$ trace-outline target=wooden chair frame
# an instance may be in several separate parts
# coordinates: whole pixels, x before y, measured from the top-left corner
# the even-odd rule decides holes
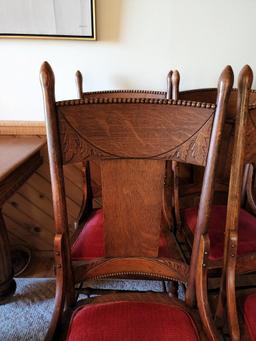
[[[227,155],[232,155],[232,151],[233,137],[232,137],[236,120],[236,113],[239,109],[239,105],[237,103],[241,94],[241,89],[233,89],[232,91],[225,124],[229,133],[229,137],[224,141],[227,145],[223,145],[225,152],[221,153],[226,157],[226,161],[220,160],[218,167],[220,171],[221,178],[215,183],[215,192],[222,192],[228,195],[228,178],[224,174],[228,175],[231,163],[231,158],[225,156]],[[178,246],[184,259],[189,263],[189,257],[184,252],[180,246],[179,236],[177,234],[181,233],[186,244],[186,248],[191,256],[194,235],[190,230],[182,221],[182,219],[179,199],[180,197],[179,170],[180,164],[176,162],[173,166],[174,186],[173,190],[174,192],[173,198],[175,222],[174,235],[175,233]],[[253,193],[253,184],[255,177],[254,165],[253,165],[248,158],[248,162],[244,167],[241,195],[241,207],[246,208],[256,216],[256,202]],[[217,89],[212,88],[207,89],[201,89],[189,90],[181,92],[177,90],[177,96],[181,99],[183,98],[207,100],[212,100],[215,98]],[[256,259],[256,251],[254,256],[251,255],[239,257],[239,274],[245,274],[250,273],[255,271]],[[223,260],[218,260],[216,261],[210,260],[208,266],[211,276],[221,276],[221,270],[223,266]],[[201,189],[201,181],[195,183],[187,186],[182,189],[182,194],[188,193],[200,193]],[[255,111],[256,91],[250,89],[250,95],[248,98],[248,103],[250,112]]]
[[[143,278],[174,280],[187,283],[186,300],[184,307],[192,307],[195,299],[195,281],[199,250],[199,243],[202,235],[207,236],[207,227],[212,203],[214,176],[216,169],[218,154],[224,122],[227,103],[233,82],[233,73],[231,67],[226,67],[220,78],[216,105],[196,102],[146,98],[139,99],[131,98],[100,98],[55,102],[54,75],[49,64],[45,62],[41,69],[41,81],[43,90],[46,116],[46,124],[52,187],[54,215],[56,232],[54,240],[56,271],[56,288],[55,307],[51,324],[47,337],[49,340],[55,336],[63,316],[64,307],[68,312],[74,308],[75,302],[74,284],[89,279],[110,278],[115,275],[127,278],[139,275]],[[182,262],[170,259],[156,258],[155,248],[138,249],[133,253],[130,244],[126,243],[128,252],[117,244],[113,243],[113,239],[106,239],[106,258],[89,261],[71,261],[70,250],[70,240],[68,226],[63,171],[63,167],[66,163],[89,160],[95,158],[103,159],[103,176],[105,182],[110,175],[114,164],[120,167],[130,167],[130,158],[136,163],[136,169],[148,161],[157,166],[153,178],[155,183],[154,187],[150,182],[150,189],[160,185],[164,178],[163,160],[182,161],[206,166],[199,209],[199,214],[190,267]],[[95,117],[92,112],[88,113],[89,109],[96,110],[98,115],[107,115],[106,111],[116,113],[124,107],[126,115],[137,110],[147,118],[153,117],[155,124],[150,128],[155,130],[156,120],[163,120],[167,123],[168,112],[172,112],[178,125],[186,121],[186,116],[195,120],[195,124],[190,123],[185,130],[189,132],[175,138],[165,126],[160,135],[165,131],[161,144],[157,144],[158,151],[155,156],[152,150],[148,151],[145,143],[139,153],[140,140],[131,141],[124,154],[119,144],[113,144],[111,140],[104,145],[104,149],[100,148],[104,133],[95,135],[98,142],[88,142],[83,137],[90,125],[95,123]],[[205,282],[197,283],[198,299],[203,301],[198,303],[205,332],[209,340],[219,340],[220,336],[215,329],[210,312],[206,292]],[[204,143],[197,154],[192,151],[190,139],[186,140],[186,134],[191,137],[189,131],[196,126],[200,127],[197,131],[196,135],[192,135],[199,147],[203,139]],[[115,205],[120,202],[119,197],[106,201],[108,208],[114,209]],[[169,151],[165,152],[165,146],[168,141],[168,146],[173,146]],[[79,117],[79,125],[74,129],[74,123]],[[170,304],[177,304],[177,300],[173,299]],[[156,208],[161,204],[160,196]],[[114,224],[105,222],[108,227]],[[157,117],[149,115],[154,112]],[[117,242],[121,239],[119,234]],[[87,110],[86,116],[83,110]],[[137,237],[133,242],[137,243]],[[145,226],[148,226],[147,220]],[[151,213],[150,209],[147,214]]]
[[[175,70],[170,70],[167,76],[167,91],[139,90],[112,90],[84,92],[83,85],[83,78],[82,73],[78,70],[75,75],[75,78],[77,86],[77,91],[79,99],[100,98],[141,98],[164,99],[171,99],[175,100],[178,98],[179,78],[179,73]],[[83,184],[83,198],[82,203],[78,217],[75,223],[75,232],[72,237],[72,241],[76,240],[83,229],[85,222],[92,212],[93,210],[93,205],[94,191],[92,185],[91,168],[92,164],[88,161],[82,164]],[[173,167],[172,164],[176,161],[166,161],[166,166],[165,183],[163,197],[163,212],[164,224],[162,228],[165,235],[168,230],[172,229],[174,224],[173,219],[173,196],[172,192],[173,184],[173,175],[172,171]],[[177,296],[178,292],[178,283],[170,281],[167,286],[166,281],[163,281],[164,289]],[[93,290],[85,290],[80,289],[81,292],[93,292]],[[79,287],[82,288],[82,282]],[[95,166],[99,165],[94,163]]]

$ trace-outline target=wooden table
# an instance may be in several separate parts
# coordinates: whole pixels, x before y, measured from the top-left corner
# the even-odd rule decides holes
[[[4,204],[14,193],[34,172],[42,163],[42,159],[40,155],[40,150],[46,142],[44,138],[36,137],[38,136],[28,137],[0,136],[0,302],[15,292],[16,284],[13,278],[13,269],[11,259],[9,242],[6,228],[2,213],[2,208]]]

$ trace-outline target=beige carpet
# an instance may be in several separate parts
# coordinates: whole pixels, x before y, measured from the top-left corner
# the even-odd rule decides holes
[[[38,341],[44,340],[50,321],[54,305],[55,283],[54,279],[18,278],[20,279],[16,279],[17,287],[15,295],[5,304],[0,305],[0,341],[25,341],[29,340]]]
[[[16,278],[17,289],[15,294],[7,303],[0,305],[0,341],[43,341],[47,331],[50,322],[54,304],[55,284],[54,279],[26,278]],[[86,287],[120,290],[155,291],[160,292],[164,291],[163,282],[155,281],[111,280],[113,281],[89,282],[86,283]]]

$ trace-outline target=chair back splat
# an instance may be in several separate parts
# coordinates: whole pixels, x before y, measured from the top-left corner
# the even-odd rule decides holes
[[[45,62],[41,69],[41,78],[44,95],[50,166],[56,230],[55,240],[56,284],[56,305],[51,330],[56,326],[65,302],[67,307],[71,307],[74,300],[74,285],[88,279],[97,279],[114,277],[159,279],[180,281],[187,284],[186,303],[192,307],[195,294],[195,277],[199,245],[201,235],[207,233],[207,229],[213,193],[213,184],[226,107],[233,82],[233,73],[230,66],[226,67],[219,78],[217,104],[154,98],[113,98],[109,95],[105,98],[88,98],[55,102],[54,87],[54,74],[49,64]],[[197,234],[194,240],[191,265],[172,259],[158,257],[162,203],[162,197],[164,186],[165,164],[168,160],[204,166],[205,172],[199,211]],[[71,261],[69,236],[63,173],[63,166],[70,163],[91,161],[99,159],[101,167],[104,222],[104,235],[105,257],[81,261]],[[216,333],[205,330],[210,340],[217,340]],[[209,323],[209,328],[214,329],[213,324]]]

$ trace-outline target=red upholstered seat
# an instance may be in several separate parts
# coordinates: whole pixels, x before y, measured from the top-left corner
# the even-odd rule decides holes
[[[99,304],[91,304],[83,307],[75,311],[71,320],[68,333],[68,341],[94,341],[98,340],[105,341],[169,341],[175,340],[176,341],[183,340],[190,341],[199,340],[197,329],[191,317],[185,312],[177,307],[173,307],[163,304],[147,302],[129,302],[122,301]]]
[[[98,208],[91,216],[88,221],[85,225],[78,237],[72,246],[71,255],[73,260],[77,260],[91,258],[104,257],[105,252],[104,247],[103,223],[104,221],[103,210]]]
[[[103,210],[98,208],[91,216],[87,222],[76,240],[72,246],[71,254],[73,260],[78,260],[92,258],[103,257],[105,256],[104,241],[104,232],[103,225],[104,221]],[[166,239],[163,235],[161,235],[159,245],[159,257],[171,257],[171,252],[168,247],[168,243]]]
[[[217,260],[223,258],[224,239],[224,235],[226,218],[227,208],[226,206],[217,205],[213,207],[212,212],[210,219],[209,226],[210,248],[209,258],[213,260]],[[243,209],[241,209],[239,218],[238,243],[238,255],[242,255],[253,252],[256,252],[256,218],[249,213]],[[184,211],[184,221],[193,234],[196,227],[198,208],[189,208]]]
[[[172,250],[170,249],[169,244],[167,239],[162,232],[160,235],[159,246],[158,253],[158,257],[161,257],[172,258],[173,256]]]
[[[248,295],[244,303],[244,317],[247,328],[252,340],[252,341],[256,341],[256,293],[253,294],[249,295]]]

